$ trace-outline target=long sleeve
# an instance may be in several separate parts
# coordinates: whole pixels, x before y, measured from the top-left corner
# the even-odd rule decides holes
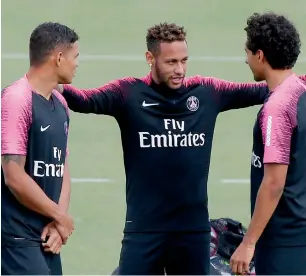
[[[245,83],[233,82],[215,78],[203,78],[203,83],[214,87],[220,108],[220,112],[221,112],[233,109],[245,108],[251,106],[263,104],[265,99],[268,95],[269,91],[266,83]]]
[[[93,89],[79,89],[71,85],[64,85],[63,95],[67,103],[69,108],[74,111],[80,113],[86,113],[103,114],[112,116],[116,116],[120,111],[124,104],[124,98],[128,90],[128,86],[132,83],[133,79],[130,78],[115,80],[101,87]]]
[[[263,104],[266,98],[268,97],[269,91],[267,84],[263,82],[258,83],[254,82],[245,83],[235,82],[228,81],[216,78],[208,77],[203,77],[201,82],[205,85],[213,86],[216,91],[217,97],[220,107],[220,112],[221,112],[233,109],[245,108],[251,106]],[[301,76],[298,78],[306,80],[306,76]]]

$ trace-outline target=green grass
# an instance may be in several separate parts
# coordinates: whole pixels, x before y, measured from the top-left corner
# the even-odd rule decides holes
[[[245,34],[243,30],[247,17],[254,12],[271,10],[284,13],[296,23],[302,36],[303,46],[306,41],[305,32],[306,4],[305,0],[295,0],[291,1],[277,0],[264,1],[222,0],[161,1],[133,0],[126,1],[112,0],[91,0],[87,2],[79,0],[30,0],[26,1],[14,0],[2,0],[2,53],[27,53],[29,35],[38,23],[50,20],[67,24],[76,29],[80,36],[80,54],[144,55],[146,29],[153,24],[165,21],[178,23],[187,26],[190,55],[195,56],[244,56],[244,46]],[[69,141],[70,153],[70,167],[73,178],[105,178],[114,180],[109,183],[74,183],[72,191],[71,211],[75,219],[76,229],[62,253],[65,274],[109,274],[118,263],[125,212],[125,182],[119,129],[114,119],[104,116],[72,114]],[[249,178],[252,129],[258,107],[243,110],[228,112],[219,116],[215,133],[209,182],[209,205],[211,217],[231,216],[247,224],[249,219],[249,186],[245,184],[221,184],[221,178]],[[74,84],[80,87],[97,87],[112,79],[129,75],[134,76],[142,76],[148,72],[148,67],[144,61],[81,61]],[[252,76],[245,62],[207,62],[195,61],[190,63],[188,75],[199,74],[240,81],[251,81]],[[2,88],[24,74],[28,68],[28,61],[2,59]],[[296,73],[306,73],[306,63],[301,63],[296,66]],[[302,55],[306,57],[304,45]]]

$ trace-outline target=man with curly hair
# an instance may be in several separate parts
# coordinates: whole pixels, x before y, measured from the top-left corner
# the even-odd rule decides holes
[[[256,81],[266,80],[270,91],[269,96],[258,114],[253,133],[253,158],[251,168],[251,205],[252,219],[243,241],[231,258],[231,266],[234,273],[246,273],[255,250],[255,269],[257,275],[306,275],[306,119],[306,83],[300,80],[292,70],[299,56],[301,44],[299,34],[295,27],[286,17],[272,13],[253,14],[247,21],[246,31],[247,35],[246,48],[247,61]]]
[[[210,274],[210,228],[208,210],[207,182],[214,129],[217,116],[220,112],[262,104],[268,94],[268,89],[265,83],[240,83],[230,82],[210,77],[197,76],[185,78],[188,60],[188,50],[184,28],[175,24],[162,23],[149,28],[146,37],[147,48],[146,59],[151,69],[148,75],[141,78],[129,77],[113,81],[99,88],[85,90],[81,90],[69,85],[65,85],[63,94],[70,108],[75,112],[112,115],[118,122],[121,132],[126,177],[127,205],[126,219],[119,266],[119,274],[135,275],[164,274],[206,275]]]

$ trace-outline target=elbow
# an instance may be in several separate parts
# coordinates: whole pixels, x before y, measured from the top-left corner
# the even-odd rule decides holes
[[[4,177],[5,185],[9,187],[9,188],[13,188],[15,185],[15,183],[16,181],[14,176],[10,174],[4,174]]]
[[[4,178],[5,184],[15,195],[20,193],[21,185],[19,185],[20,180],[22,179],[22,175],[21,175],[18,173],[10,173],[8,174],[4,174]]]
[[[284,185],[285,183],[275,180],[274,181],[273,179],[266,182],[265,183],[266,188],[268,191],[272,200],[274,199],[278,199],[282,196],[284,189]]]

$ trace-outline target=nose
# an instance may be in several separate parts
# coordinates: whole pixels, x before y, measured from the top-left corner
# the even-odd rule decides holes
[[[183,75],[184,73],[184,65],[181,63],[177,63],[177,67],[176,65],[174,73],[175,72],[177,74]]]

